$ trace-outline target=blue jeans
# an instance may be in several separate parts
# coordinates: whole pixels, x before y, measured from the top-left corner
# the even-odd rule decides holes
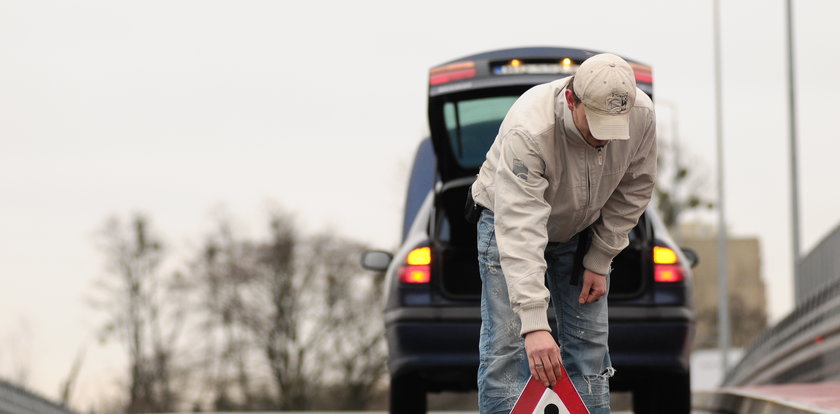
[[[479,406],[480,414],[509,414],[530,375],[523,339],[520,335],[520,319],[511,309],[505,279],[501,269],[495,235],[493,212],[484,209],[478,223],[478,257],[482,286],[481,307],[482,323],[480,335],[480,362],[478,374]],[[607,301],[606,296],[593,303],[580,305],[578,301],[581,285],[574,286],[569,283],[578,241],[577,237],[565,243],[548,243],[545,252],[547,264],[546,279],[556,317],[556,330],[564,366],[591,414],[609,413],[609,378],[614,372],[609,358],[607,341],[608,333]],[[609,275],[606,286],[609,290]]]

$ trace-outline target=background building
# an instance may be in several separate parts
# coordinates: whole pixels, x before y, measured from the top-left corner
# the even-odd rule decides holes
[[[732,346],[738,348],[746,347],[760,333],[767,327],[767,318],[765,284],[761,277],[760,245],[757,238],[729,238],[728,243],[729,302]],[[718,348],[718,289],[717,236],[711,226],[697,225],[683,225],[680,231],[680,245],[694,249],[699,257],[699,265],[693,269],[694,297],[696,321],[696,328],[693,349]]]

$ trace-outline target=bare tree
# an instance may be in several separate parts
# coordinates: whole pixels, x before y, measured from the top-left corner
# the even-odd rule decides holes
[[[314,379],[320,377],[323,369],[314,357],[319,333],[304,329],[307,316],[314,314],[311,301],[312,285],[295,268],[295,248],[298,241],[298,236],[291,217],[275,214],[271,219],[269,240],[257,248],[257,290],[264,293],[259,300],[251,302],[246,323],[251,329],[264,353],[276,388],[279,409],[309,409],[314,399],[312,393],[315,384]]]
[[[204,386],[211,394],[210,399],[214,410],[220,411],[233,410],[262,410],[274,408],[274,395],[260,378],[259,362],[259,350],[248,322],[251,318],[245,305],[252,300],[253,285],[257,284],[258,264],[256,258],[256,246],[250,241],[238,240],[226,219],[220,219],[216,231],[205,239],[198,258],[193,262],[188,289],[196,294],[196,313],[199,317],[199,332],[203,339],[196,347],[199,357],[197,364],[198,373],[204,377]]]
[[[127,413],[173,411],[178,401],[177,386],[174,382],[177,372],[174,365],[176,339],[183,321],[183,310],[172,296],[171,284],[177,281],[178,277],[164,278],[159,269],[165,250],[161,241],[149,228],[147,219],[137,215],[125,226],[116,218],[109,219],[100,234],[101,247],[105,255],[109,274],[98,285],[102,296],[95,304],[109,316],[100,333],[104,341],[116,339],[126,347],[129,363],[129,375]]]
[[[658,168],[656,185],[654,191],[657,210],[661,213],[662,219],[666,226],[675,234],[679,234],[678,224],[681,214],[694,210],[714,208],[714,202],[706,195],[704,190],[708,181],[708,177],[697,163],[692,163],[689,156],[678,142],[671,143],[662,142],[658,143]]]
[[[184,408],[183,401],[189,401],[196,410],[209,405],[215,410],[300,410],[312,408],[364,409],[377,394],[385,374],[385,354],[379,300],[382,294],[382,275],[364,272],[357,262],[364,245],[329,234],[302,236],[295,227],[293,216],[278,211],[270,216],[267,238],[251,239],[237,234],[225,220],[220,220],[216,231],[206,237],[185,273],[164,274],[160,267],[167,250],[142,216],[125,225],[116,219],[109,220],[100,235],[109,273],[99,284],[99,306],[109,317],[100,332],[103,340],[117,340],[126,346],[130,366],[124,401],[127,412],[173,411]],[[186,322],[186,310],[190,309],[189,353],[180,352],[175,343]],[[68,400],[81,359],[81,355],[63,389]],[[200,387],[184,387],[189,382]]]
[[[85,350],[81,348],[76,357],[66,379],[62,382],[60,390],[60,404],[63,406],[68,407],[71,399],[73,389],[78,378],[84,360]]]
[[[204,364],[214,371],[208,375],[214,409],[232,409],[307,409],[317,400],[317,387],[320,370],[315,357],[314,335],[303,327],[313,312],[309,305],[312,294],[311,287],[295,268],[296,252],[299,238],[291,216],[276,212],[270,220],[268,240],[257,241],[237,239],[227,222],[221,221],[217,232],[206,239],[200,257],[193,268],[191,283],[198,294],[203,317],[200,325],[207,338],[205,355],[215,360]]]
[[[382,281],[384,273],[375,274],[360,272],[358,259],[365,249],[363,245],[339,238],[331,234],[321,234],[313,237],[306,243],[307,249],[302,255],[308,259],[301,264],[301,271],[309,281],[318,281],[321,285],[319,301],[324,310],[319,322],[323,335],[319,345],[320,360],[328,365],[326,376],[337,381],[339,391],[334,397],[337,408],[361,410],[367,408],[386,372],[386,360],[384,341],[384,326],[381,322],[379,300],[382,296]]]
[[[290,215],[276,211],[271,217],[267,239],[256,241],[236,237],[228,224],[221,222],[217,232],[206,239],[191,278],[193,290],[201,296],[198,302],[204,316],[200,326],[205,335],[207,350],[202,353],[215,361],[203,365],[213,371],[207,384],[215,409],[300,409],[329,407],[362,408],[371,398],[385,371],[383,334],[377,306],[371,306],[381,295],[381,276],[361,272],[358,261],[362,245],[329,235],[304,237],[299,234]],[[327,390],[342,390],[327,396]]]

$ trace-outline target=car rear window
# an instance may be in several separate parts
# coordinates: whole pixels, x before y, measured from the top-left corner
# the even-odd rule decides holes
[[[483,163],[485,157],[497,134],[501,123],[510,108],[518,97],[514,96],[500,96],[451,102],[447,102],[444,106],[444,117],[452,151],[457,161],[462,168],[477,168]]]

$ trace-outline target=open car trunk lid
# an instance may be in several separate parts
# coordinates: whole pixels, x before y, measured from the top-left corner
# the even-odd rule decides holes
[[[443,182],[476,174],[496,136],[500,125],[510,107],[520,95],[532,86],[570,76],[585,59],[600,52],[579,49],[541,47],[508,49],[476,54],[451,61],[430,69],[429,86],[428,117],[432,142],[438,161],[437,168]],[[626,59],[634,69],[638,87],[650,95],[652,94],[652,80],[650,67]]]

